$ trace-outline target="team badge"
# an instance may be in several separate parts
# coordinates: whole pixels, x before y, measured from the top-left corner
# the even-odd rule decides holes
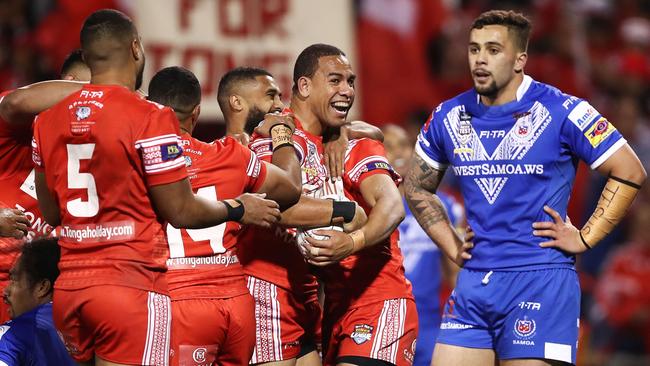
[[[81,120],[85,119],[89,117],[91,113],[91,111],[90,107],[84,106],[82,106],[77,108],[75,114],[77,118],[78,121]]]
[[[362,344],[368,341],[372,338],[372,332],[374,328],[372,326],[365,324],[355,325],[354,330],[350,336],[354,342],[358,345]]]
[[[516,319],[515,323],[514,330],[515,335],[522,338],[530,338],[534,336],[536,329],[536,324],[534,320],[524,317],[524,319]]]
[[[585,133],[585,137],[589,140],[590,144],[595,148],[610,135],[615,131],[615,127],[604,118],[600,118],[597,122],[592,125]]]
[[[514,116],[517,120],[514,129],[514,135],[517,139],[515,142],[519,144],[528,144],[532,135],[533,129],[533,125],[530,112],[519,114]]]
[[[185,166],[187,167],[191,167],[192,165],[192,161],[190,157],[186,155],[184,157],[185,162]]]
[[[472,128],[471,123],[472,117],[469,113],[462,111],[459,115],[459,119],[458,136],[460,144],[465,145],[471,138],[472,132]]]

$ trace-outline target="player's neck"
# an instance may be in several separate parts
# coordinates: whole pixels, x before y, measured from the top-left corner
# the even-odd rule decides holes
[[[126,75],[125,73],[111,70],[106,71],[101,73],[97,73],[92,75],[90,83],[98,85],[117,85],[125,87],[130,90],[135,91],[135,79],[130,75]]]
[[[493,96],[480,95],[481,103],[487,106],[497,106],[505,104],[516,100],[517,96],[517,91],[519,87],[522,84],[524,75],[522,71],[521,73],[516,74],[514,78],[507,84],[502,88]]]
[[[306,102],[295,99],[297,98],[292,98],[291,105],[290,107],[294,114],[300,122],[304,130],[311,134],[315,136],[321,136],[323,132],[322,124],[316,115],[310,109]]]

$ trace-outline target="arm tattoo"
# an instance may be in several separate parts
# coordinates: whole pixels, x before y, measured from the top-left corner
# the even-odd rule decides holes
[[[439,222],[448,220],[445,209],[440,199],[434,194],[444,175],[444,171],[434,169],[430,166],[420,157],[415,154],[405,181],[405,193],[408,204],[421,226],[428,232],[433,225]]]

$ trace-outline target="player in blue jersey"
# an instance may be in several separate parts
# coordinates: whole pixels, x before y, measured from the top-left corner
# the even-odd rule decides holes
[[[52,318],[52,302],[53,285],[60,272],[57,267],[60,255],[60,250],[56,239],[39,239],[26,243],[22,248],[21,254],[10,272],[10,282],[4,293],[4,301],[9,304],[11,320],[0,327],[0,366],[45,366],[49,365],[56,366],[75,365],[68,353],[54,326]]]
[[[451,260],[441,254],[436,246],[418,224],[415,218],[404,201],[406,216],[399,226],[400,238],[399,244],[404,258],[405,275],[412,282],[412,291],[415,299],[419,323],[417,341],[417,345],[413,362],[413,366],[426,366],[430,365],[433,352],[441,321],[440,300],[441,284],[443,280],[453,289],[458,269]],[[403,128],[396,125],[389,124],[383,127],[386,156],[393,167],[402,176],[406,175],[413,152],[413,147],[407,133]],[[438,191],[439,197],[450,219],[451,224],[457,228],[463,224],[464,215],[462,206],[450,195]],[[404,196],[403,184],[399,186],[400,193]]]
[[[536,366],[575,363],[579,322],[580,289],[574,267],[575,255],[594,247],[621,220],[647,176],[636,155],[613,125],[586,101],[563,93],[552,86],[537,82],[524,74],[531,24],[523,15],[509,11],[490,11],[480,15],[472,24],[468,49],[468,56],[474,88],[440,104],[423,127],[415,147],[416,153],[405,183],[407,201],[421,226],[445,254],[462,266],[455,289],[446,305],[432,364],[449,366],[474,365]],[[565,216],[579,158],[609,178],[596,209],[584,227],[577,229]],[[458,178],[464,199],[468,223],[475,233],[472,251],[463,251],[463,243],[450,224],[440,200],[433,195],[448,166]]]

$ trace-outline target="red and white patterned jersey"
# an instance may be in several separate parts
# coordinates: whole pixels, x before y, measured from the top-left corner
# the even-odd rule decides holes
[[[311,274],[309,266],[300,252],[295,241],[295,230],[282,228],[278,226],[268,229],[250,226],[245,228],[239,246],[239,258],[247,275],[256,277],[297,294],[304,294],[307,298],[316,296],[318,287],[315,276]],[[311,196],[320,196],[321,190],[327,178],[327,171],[323,163],[323,154],[322,137],[312,135],[302,129],[300,122],[296,117],[295,121],[296,127],[293,137],[294,145],[299,157],[301,168],[303,194]],[[249,147],[257,154],[260,159],[270,162],[272,157],[271,139],[253,134]]]
[[[412,298],[411,285],[405,277],[403,265],[403,258],[398,244],[399,236],[397,229],[387,239],[346,258],[337,263],[321,268],[320,273],[325,284],[325,297],[334,304],[345,302],[350,307],[356,307],[371,303],[397,298]],[[343,184],[346,197],[362,206],[369,216],[372,209],[363,198],[360,187],[364,180],[376,174],[389,174],[396,184],[401,183],[401,178],[394,170],[386,158],[383,144],[373,140],[364,138],[350,141],[345,158]]]
[[[238,222],[229,222],[203,229],[177,229],[167,223],[166,228],[171,258],[167,260],[168,270],[167,275],[170,293],[173,300],[201,297],[214,298],[226,298],[248,293],[245,277],[236,252],[237,237],[242,227]],[[191,184],[195,193],[208,200],[213,201],[235,198],[245,192],[257,192],[266,178],[266,167],[253,152],[229,136],[209,144],[200,141],[183,132],[181,136],[181,144]]]
[[[76,289],[94,285],[119,285],[167,294],[167,283],[164,274],[169,253],[162,223],[154,211],[148,193],[149,187],[177,182],[187,177],[185,163],[179,143],[179,129],[176,117],[171,109],[142,99],[135,93],[121,86],[87,85],[38,117],[34,126],[33,159],[37,169],[44,172],[48,186],[58,204],[61,221],[59,236],[62,250],[59,266],[61,273],[54,287],[64,289]]]
[[[0,207],[23,210],[31,225],[30,231],[27,238],[30,239],[35,237],[48,235],[53,228],[45,222],[38,206],[34,182],[34,169],[31,157],[32,124],[12,125],[0,118],[0,187]],[[0,281],[8,281],[8,272],[19,253],[22,241],[11,238],[0,238]],[[0,94],[0,102],[10,91]]]

